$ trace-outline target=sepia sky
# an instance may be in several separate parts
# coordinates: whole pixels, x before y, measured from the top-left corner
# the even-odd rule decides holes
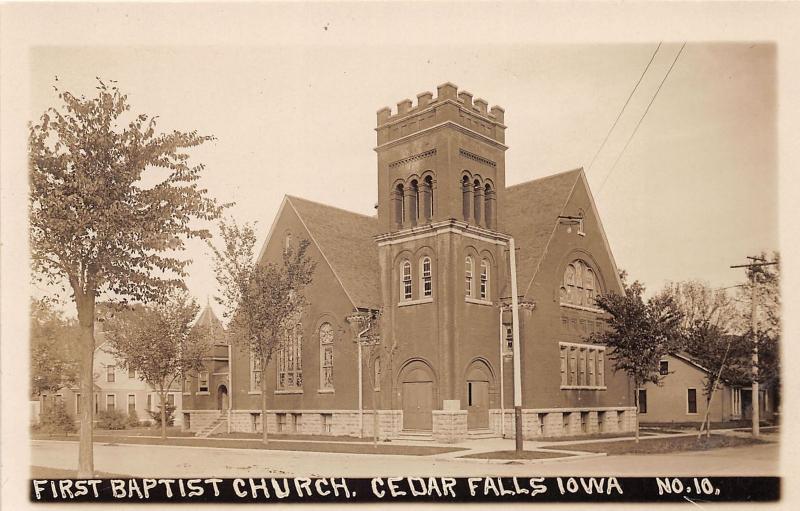
[[[219,139],[193,152],[194,159],[207,165],[201,184],[222,202],[237,202],[229,213],[240,220],[258,221],[261,243],[285,193],[296,195],[370,215],[376,200],[375,110],[395,103],[448,81],[506,109],[507,139],[507,183],[513,184],[581,166],[585,167],[617,264],[654,291],[670,280],[703,279],[715,286],[728,286],[743,277],[728,267],[761,250],[777,250],[776,73],[774,44],[687,44],[633,139],[612,172],[612,167],[680,49],[681,43],[663,44],[592,168],[590,163],[658,45],[652,44],[581,45],[327,46],[163,47],[102,48],[92,47],[39,48],[32,51],[31,119],[56,102],[53,84],[76,93],[94,94],[95,76],[117,80],[136,111],[160,115],[162,129],[196,129]],[[203,302],[216,291],[207,247],[193,241],[188,254],[194,261],[188,283],[192,294]]]

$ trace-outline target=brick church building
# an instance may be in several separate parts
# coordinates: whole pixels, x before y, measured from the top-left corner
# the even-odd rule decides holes
[[[318,262],[313,282],[305,291],[309,304],[287,339],[287,346],[265,369],[254,364],[246,350],[232,349],[230,397],[222,410],[193,410],[192,394],[184,396],[185,423],[198,432],[215,422],[234,431],[260,431],[260,377],[269,381],[267,425],[270,432],[370,436],[376,426],[380,437],[427,436],[448,442],[474,436],[514,436],[514,419],[510,245],[513,237],[517,283],[523,436],[531,438],[633,430],[635,419],[632,385],[623,373],[615,374],[603,347],[586,342],[588,334],[603,327],[602,314],[593,304],[596,294],[622,291],[618,273],[582,168],[511,186],[505,180],[504,110],[445,82],[434,95],[430,91],[399,103],[395,112],[386,107],[377,112],[377,216],[367,216],[295,197],[284,198],[259,258],[279,262],[286,246],[308,238],[310,256]]]

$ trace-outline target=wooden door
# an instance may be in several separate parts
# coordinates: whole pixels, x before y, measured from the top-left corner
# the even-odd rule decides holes
[[[488,408],[489,402],[489,381],[467,381],[468,429],[487,429],[489,426],[489,412]]]
[[[432,410],[433,398],[432,393],[433,387],[431,381],[425,382],[403,382],[403,428],[407,430],[432,430]]]

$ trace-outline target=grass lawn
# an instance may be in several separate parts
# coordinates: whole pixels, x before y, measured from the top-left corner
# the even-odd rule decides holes
[[[459,458],[469,458],[493,460],[511,460],[524,459],[528,460],[539,459],[547,459],[573,456],[572,454],[544,451],[523,451],[519,456],[515,450],[505,450],[499,451],[478,453],[462,456]]]
[[[627,441],[605,442],[578,444],[559,445],[558,449],[577,451],[604,452],[610,455],[637,454],[663,454],[684,451],[693,451],[767,443],[760,440],[722,435],[712,434],[710,438],[703,437],[699,441],[695,435],[689,436],[665,438],[643,438],[637,445],[633,440]]]
[[[573,436],[545,437],[537,438],[536,441],[549,442],[573,442],[578,439],[582,440],[597,439],[609,439],[626,437],[630,437],[635,434],[632,432],[625,432],[623,433],[599,433],[586,435],[582,435],[579,437]],[[640,436],[642,437],[655,435],[655,432],[644,432],[640,430]]]
[[[455,448],[431,446],[415,446],[379,444],[375,447],[371,444],[354,443],[316,442],[286,442],[279,440],[272,440],[265,446],[258,440],[249,439],[231,440],[207,438],[169,438],[165,440],[159,438],[112,436],[98,436],[94,438],[96,443],[105,443],[112,444],[116,443],[150,445],[169,445],[199,447],[212,447],[315,452],[366,454],[399,455],[425,456],[465,450],[461,448]],[[37,439],[78,441],[78,437],[74,435],[68,436],[48,436]]]
[[[328,442],[334,441],[337,442],[358,442],[356,443],[372,442],[372,436],[362,438],[347,436],[320,435],[284,434],[269,433],[269,437],[270,441],[275,440],[308,440]],[[232,433],[211,434],[210,438],[246,439],[257,440],[261,440],[261,433],[232,432]],[[386,442],[379,440],[378,444],[386,444]]]
[[[70,470],[36,466],[31,466],[31,479],[73,479],[77,478],[77,470]],[[96,472],[94,477],[103,479],[114,478],[128,478],[131,476],[102,472]]]

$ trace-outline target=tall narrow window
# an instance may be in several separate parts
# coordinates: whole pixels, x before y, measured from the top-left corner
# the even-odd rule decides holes
[[[75,410],[76,416],[80,416],[81,410],[81,394],[76,392],[75,397],[75,401],[76,399],[75,406]]]
[[[669,362],[666,360],[662,360],[660,361],[659,370],[659,374],[662,375],[668,375],[669,373]]]
[[[289,389],[302,388],[303,381],[302,372],[302,323],[298,323],[292,328],[287,329],[285,341],[279,355],[278,384],[278,389]]]
[[[333,355],[334,333],[332,325],[326,321],[319,327],[320,353],[320,389],[334,389],[333,378]]]
[[[423,188],[424,192],[424,215],[426,220],[431,220],[433,216],[434,201],[433,190],[433,180],[431,176],[427,176],[424,180]]]
[[[200,371],[198,378],[198,392],[209,392],[209,375],[208,371]]]
[[[473,187],[469,180],[468,176],[464,176],[462,179],[462,213],[464,221],[470,221],[472,214],[473,191]]]
[[[261,388],[261,383],[262,373],[261,362],[259,358],[251,353],[251,372],[250,385],[251,391],[259,391]]]
[[[402,184],[398,184],[395,189],[393,198],[394,204],[394,218],[395,222],[398,226],[402,226],[404,222],[404,187]]]
[[[127,399],[128,399],[127,404],[127,410],[129,414],[134,413],[135,413],[136,409],[136,402],[135,395],[133,394],[128,394]]]
[[[284,252],[287,253],[290,251],[291,247],[292,239],[292,234],[287,232],[285,236],[284,243]]]
[[[471,257],[467,256],[465,260],[465,293],[467,297],[471,297],[472,295],[473,266],[473,261]]]
[[[480,182],[477,178],[474,182],[474,199],[473,203],[474,209],[474,217],[473,219],[475,224],[482,225],[483,217],[483,198],[483,188]]]
[[[567,355],[568,349],[562,345],[560,348],[560,362],[561,384],[563,386],[567,386],[568,384],[567,359]]]
[[[484,210],[485,223],[486,227],[491,229],[495,228],[495,193],[490,184],[485,184],[484,197],[484,201],[485,205]]]
[[[113,411],[115,410],[116,400],[116,395],[114,394],[107,394],[106,399],[106,410],[109,411]]]
[[[480,299],[488,299],[489,293],[489,265],[487,260],[482,260],[481,264],[480,283]]]
[[[113,365],[108,365],[107,368],[107,382],[115,382],[115,366]]]
[[[697,414],[697,390],[694,388],[688,388],[687,391],[687,414]]]
[[[647,414],[647,394],[646,389],[638,389],[638,397],[639,413],[643,414]]]
[[[412,225],[416,225],[418,220],[420,216],[420,194],[418,181],[414,180],[411,183],[411,203],[410,210],[409,214]]]
[[[401,280],[402,296],[402,300],[410,300],[412,297],[412,283],[411,266],[410,262],[406,260],[402,264]]]
[[[135,370],[130,368],[128,370],[128,378],[131,379],[135,379],[136,377]]]
[[[422,289],[424,297],[428,297],[432,296],[432,265],[430,257],[424,257],[422,260],[421,269]]]

